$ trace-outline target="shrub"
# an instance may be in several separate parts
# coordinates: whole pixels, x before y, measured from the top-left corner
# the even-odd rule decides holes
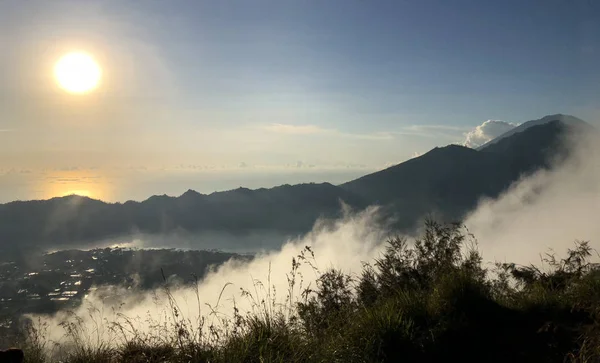
[[[288,275],[289,289],[285,305],[276,305],[269,286],[265,289],[258,281],[254,295],[244,290],[243,295],[253,302],[254,310],[243,316],[236,310],[232,318],[223,318],[219,327],[210,324],[207,333],[198,332],[192,323],[178,316],[179,308],[167,292],[174,321],[173,326],[160,326],[159,336],[139,335],[119,346],[89,345],[88,336],[76,325],[65,325],[76,346],[64,357],[63,362],[392,362],[400,361],[555,362],[600,362],[600,269],[589,261],[593,251],[587,242],[578,242],[563,260],[548,254],[544,260],[545,268],[498,263],[493,273],[484,268],[473,238],[459,225],[427,221],[422,235],[413,242],[401,237],[390,239],[380,257],[365,265],[356,278],[334,269],[320,273],[314,289],[305,288],[296,302],[294,291],[299,283],[298,267],[303,262],[311,265],[312,250],[308,248],[292,261],[292,272]],[[42,351],[47,351],[39,332],[29,329],[25,345],[28,362],[44,362]],[[204,326],[205,317],[198,317],[198,324]]]

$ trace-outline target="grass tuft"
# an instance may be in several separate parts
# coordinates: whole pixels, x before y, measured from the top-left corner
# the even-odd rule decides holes
[[[445,361],[480,362],[600,362],[600,268],[589,261],[593,251],[588,242],[577,242],[563,259],[548,254],[544,260],[545,269],[508,263],[498,264],[491,270],[484,268],[473,238],[459,225],[427,221],[422,236],[413,243],[403,238],[394,238],[388,241],[386,250],[379,258],[364,266],[361,274],[355,278],[335,269],[321,271],[316,268],[314,252],[308,247],[292,261],[285,304],[276,303],[276,289],[257,280],[252,291],[242,291],[242,296],[252,303],[253,309],[242,315],[236,307],[232,316],[218,314],[219,301],[205,317],[199,310],[196,320],[184,318],[167,285],[164,290],[170,312],[169,323],[155,322],[155,333],[149,334],[136,330],[135,321],[125,317],[108,328],[124,338],[110,344],[94,338],[94,332],[86,331],[76,316],[62,325],[72,345],[55,347],[44,340],[44,325],[24,325],[22,335],[15,342],[24,348],[27,362],[131,362],[135,363],[190,362],[422,362]],[[314,286],[304,287],[299,268],[302,263],[311,266],[318,278]]]

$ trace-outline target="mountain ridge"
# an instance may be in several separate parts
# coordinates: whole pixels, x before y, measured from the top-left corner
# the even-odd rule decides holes
[[[398,230],[408,230],[427,214],[435,211],[441,218],[460,219],[483,197],[495,197],[523,175],[550,166],[551,156],[565,152],[562,148],[566,134],[578,125],[558,119],[531,124],[520,131],[488,143],[483,149],[477,150],[458,145],[437,147],[418,157],[340,185],[325,183],[308,183],[256,189],[240,188],[203,195],[191,189],[178,196],[156,195],[144,200],[109,203],[82,196],[69,196],[33,201],[17,201],[0,204],[0,252],[19,248],[42,248],[55,244],[67,245],[138,233],[161,234],[182,231],[193,233],[205,231],[224,231],[234,233],[244,233],[257,230],[271,230],[294,234],[308,232],[319,218],[337,218],[341,216],[341,201],[358,210],[374,204],[382,205],[385,217],[396,221],[393,227]]]
[[[531,120],[520,124],[514,128],[504,133],[482,145],[476,148],[476,150],[480,151],[498,142],[503,139],[511,136],[517,133],[522,132],[531,127],[541,125],[555,121],[560,121],[560,122],[570,126],[579,127],[584,125],[591,126],[584,121],[576,117],[570,115],[564,114],[555,114],[553,115],[548,115],[536,120]]]

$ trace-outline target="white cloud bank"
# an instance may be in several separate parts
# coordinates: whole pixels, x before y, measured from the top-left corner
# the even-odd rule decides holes
[[[267,290],[270,285],[272,297],[276,291],[276,302],[284,305],[289,286],[288,278],[292,265],[292,260],[298,256],[307,245],[315,252],[315,260],[311,262],[321,271],[334,266],[348,273],[360,273],[363,262],[370,261],[382,252],[382,246],[387,236],[387,230],[375,222],[377,208],[369,208],[365,211],[355,214],[347,213],[346,217],[332,224],[318,223],[312,232],[300,239],[290,240],[279,249],[262,254],[249,263],[228,262],[206,276],[198,286],[198,299],[194,288],[184,287],[172,291],[173,297],[183,317],[196,323],[199,313],[208,318],[211,311],[208,304],[225,316],[232,316],[234,302],[241,313],[252,310],[251,300],[240,295],[241,288],[255,294],[256,281],[260,281]],[[121,341],[124,337],[131,338],[133,331],[110,330],[114,322],[125,323],[124,317],[131,318],[138,333],[156,333],[156,323],[169,325],[173,322],[167,299],[162,290],[147,293],[135,292],[118,287],[111,287],[97,290],[89,294],[82,305],[74,314],[80,318],[80,324],[94,336],[90,341],[115,343]],[[68,343],[61,322],[74,315],[59,311],[55,316],[42,318],[48,325],[46,337],[49,341]],[[303,264],[299,270],[303,287],[314,286],[318,274],[307,264]],[[256,301],[267,297],[268,292],[260,287]],[[294,291],[297,298],[302,290],[299,284]],[[96,321],[104,321],[99,327]]]
[[[516,183],[496,200],[484,200],[467,218],[465,224],[478,240],[485,261],[508,261],[524,264],[540,262],[540,255],[550,248],[563,257],[566,249],[573,247],[576,240],[590,240],[592,247],[597,247],[600,240],[600,225],[595,219],[600,213],[600,143],[595,135],[594,140],[582,141],[571,159],[551,171],[541,171]],[[191,288],[175,289],[172,293],[182,315],[194,322],[200,312],[208,317],[210,311],[206,304],[214,306],[219,301],[218,311],[231,317],[234,299],[241,312],[251,310],[251,301],[240,296],[240,288],[253,292],[256,279],[277,291],[277,301],[283,304],[288,288],[288,275],[292,261],[306,245],[311,247],[316,257],[316,265],[321,272],[330,267],[336,267],[350,273],[360,273],[363,261],[370,261],[380,254],[389,231],[377,221],[377,209],[371,208],[358,214],[350,215],[332,225],[317,225],[313,231],[303,238],[289,241],[278,250],[262,254],[250,263],[227,263],[208,275],[198,286],[199,298]],[[100,341],[115,342],[114,332],[109,331],[110,322],[123,322],[123,315],[133,319],[139,332],[154,332],[153,328],[146,316],[167,325],[170,318],[167,299],[154,297],[162,292],[140,294],[114,288],[107,299],[106,291],[89,294],[87,301],[98,307],[95,314],[90,314],[86,303],[76,313],[89,331],[101,336]],[[47,335],[49,340],[60,341],[65,330],[58,324],[67,316],[62,313],[55,316],[42,318],[50,328]],[[300,270],[304,287],[314,284],[317,274],[305,264]],[[268,291],[259,289],[257,300],[266,297]],[[121,302],[125,304],[115,312],[111,308]],[[108,321],[97,331],[97,321]],[[220,300],[220,292],[227,285]]]
[[[487,258],[524,264],[540,262],[540,255],[551,249],[563,257],[567,248],[573,248],[575,240],[587,240],[594,249],[600,247],[600,225],[597,221],[597,217],[600,213],[600,138],[595,133],[584,140],[578,140],[578,147],[569,159],[551,170],[539,171],[515,184],[506,192],[495,200],[483,200],[476,209],[466,220],[466,225],[480,241]]]
[[[465,138],[463,145],[468,147],[475,148],[481,146],[495,138],[516,127],[518,125],[511,123],[507,122],[498,120],[489,120],[476,127],[472,130],[465,134]]]

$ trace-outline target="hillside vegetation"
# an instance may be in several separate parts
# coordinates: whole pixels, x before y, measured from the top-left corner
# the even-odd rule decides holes
[[[296,297],[293,292],[301,277],[298,272],[299,265],[312,263],[313,251],[309,249],[293,260],[288,279],[290,287],[286,304],[278,305],[267,295],[244,291],[244,296],[255,303],[252,313],[242,314],[236,310],[233,315],[219,318],[220,324],[209,323],[205,316],[192,321],[181,317],[177,303],[170,304],[175,324],[159,326],[151,333],[139,333],[118,346],[90,345],[76,320],[64,326],[75,344],[63,353],[63,362],[413,362],[443,361],[486,362],[598,362],[600,358],[600,270],[588,260],[596,253],[587,242],[576,242],[563,258],[547,255],[541,268],[507,263],[492,265],[484,264],[472,237],[459,225],[430,222],[414,245],[403,238],[390,239],[381,258],[364,265],[360,276],[349,276],[337,270],[321,271],[316,285]],[[44,353],[56,350],[44,343],[42,331],[27,327],[20,343],[25,348],[27,362],[54,362]]]

